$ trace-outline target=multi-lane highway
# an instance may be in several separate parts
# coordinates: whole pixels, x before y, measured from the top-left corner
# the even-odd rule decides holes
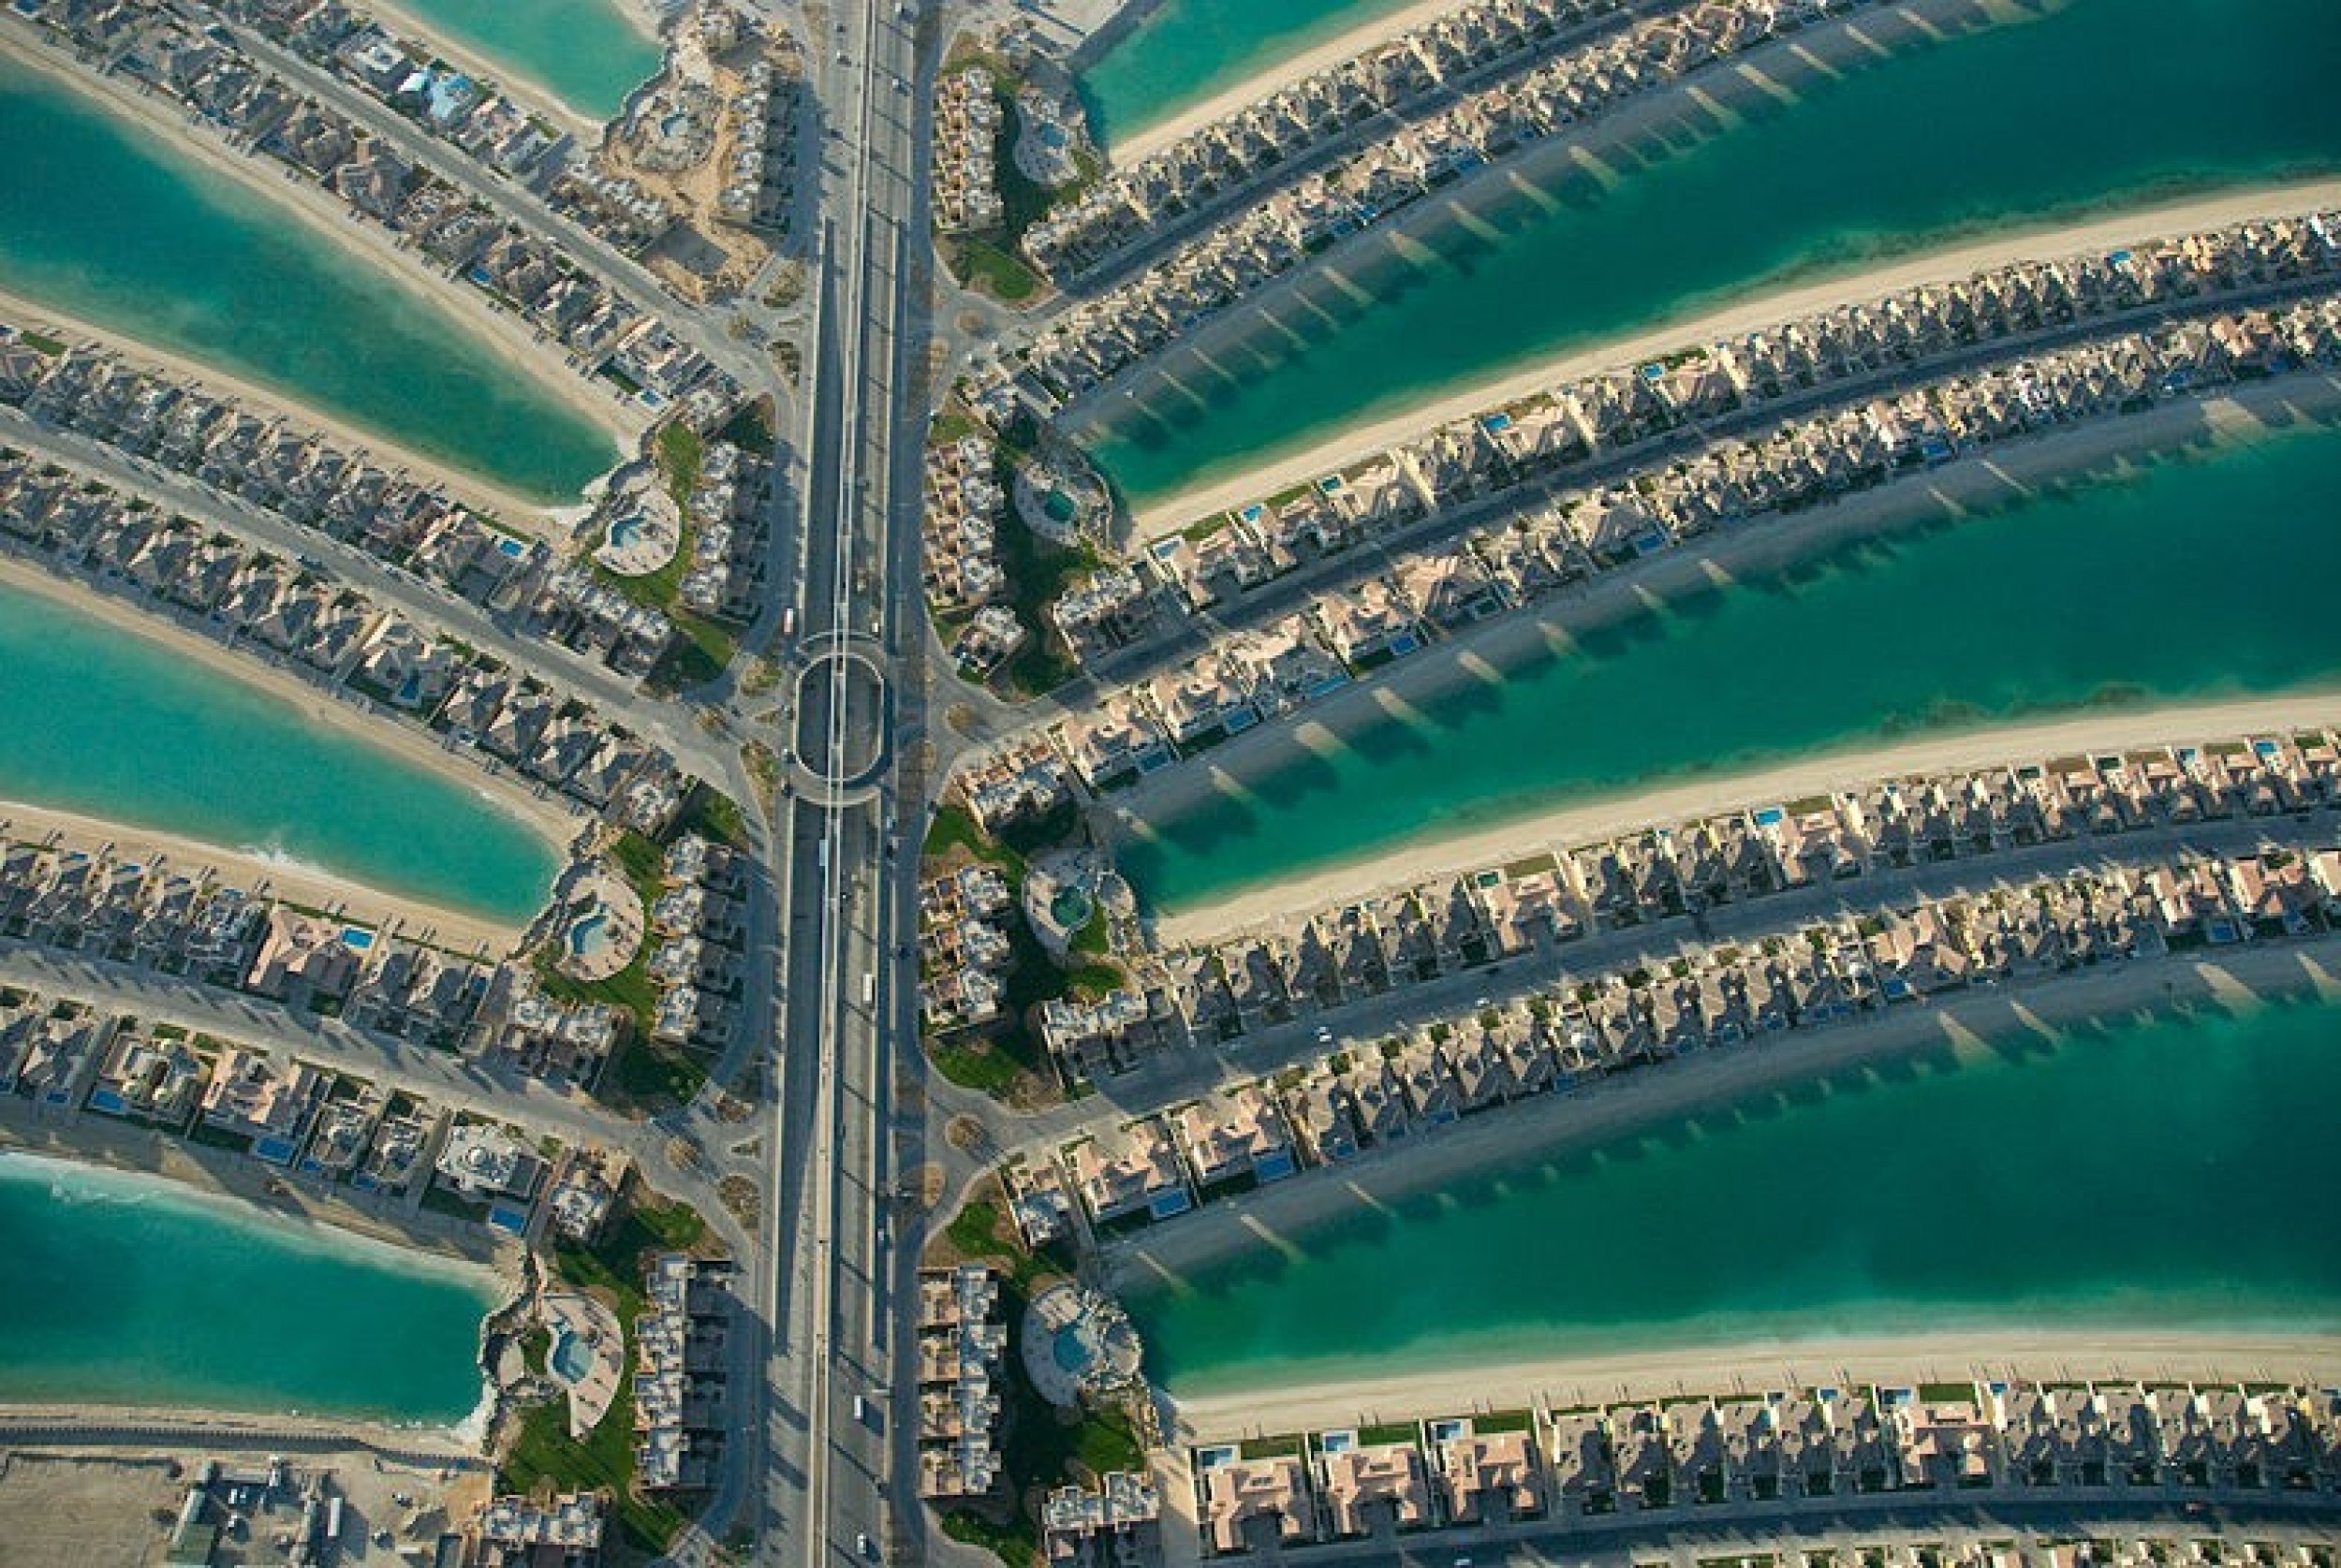
[[[910,7],[844,7],[810,38],[824,126],[814,272],[814,324],[803,412],[803,511],[793,588],[798,624],[791,789],[782,802],[774,872],[783,915],[780,1069],[769,1177],[773,1323],[757,1556],[772,1563],[876,1559],[894,1536],[891,1499],[915,1495],[915,1479],[895,1473],[894,1326],[906,1266],[889,1246],[885,1207],[892,1181],[889,1019],[901,1007],[887,962],[900,914],[894,767],[900,736],[914,720],[920,623],[897,612],[905,562],[915,561],[917,489],[902,485],[905,439],[906,328],[924,308],[906,289],[905,258],[923,231],[917,187],[917,38]]]

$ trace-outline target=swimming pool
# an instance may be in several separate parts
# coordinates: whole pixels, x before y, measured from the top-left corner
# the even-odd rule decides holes
[[[1052,1347],[1053,1358],[1059,1367],[1078,1379],[1086,1373],[1097,1359],[1097,1352],[1083,1331],[1084,1325],[1077,1322],[1063,1328],[1054,1335]]]
[[[555,1330],[548,1357],[550,1368],[564,1381],[570,1384],[582,1383],[593,1373],[597,1355],[594,1346],[571,1329],[563,1326]]]
[[[567,933],[567,941],[572,955],[579,958],[594,957],[608,950],[612,940],[609,931],[610,913],[606,908],[596,905],[573,922]]]
[[[1077,931],[1087,925],[1094,912],[1093,901],[1080,887],[1068,885],[1060,888],[1051,900],[1050,908],[1051,916],[1060,929],[1068,933]]]
[[[615,520],[609,529],[609,541],[611,546],[623,550],[631,550],[640,545],[642,539],[644,525],[641,517],[632,515]]]

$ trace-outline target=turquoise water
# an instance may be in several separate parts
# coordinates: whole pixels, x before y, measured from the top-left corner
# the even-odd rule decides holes
[[[274,694],[241,685],[160,644],[83,618],[52,599],[0,583],[0,801],[11,799],[184,835],[228,848],[262,848],[389,891],[499,918],[525,920],[544,900],[559,862],[553,845],[474,791],[309,719]]]
[[[246,378],[431,457],[537,499],[566,501],[616,459],[613,441],[472,340],[471,330],[418,294],[342,251],[298,216],[140,127],[129,128],[48,75],[0,57],[0,147],[20,151],[0,160],[0,287]]]
[[[616,113],[627,95],[659,68],[662,49],[655,39],[630,22],[612,0],[405,0],[403,7],[452,44],[491,65],[549,89],[571,108],[604,121]],[[524,99],[525,85],[514,84]]]
[[[1727,135],[1672,134],[1657,155],[1606,184],[1590,173],[1472,186],[1473,217],[1398,251],[1384,238],[1343,254],[1343,279],[1317,273],[1273,307],[1272,319],[1204,365],[1175,352],[1166,365],[1175,383],[1152,376],[1102,412],[1092,448],[1133,503],[1145,503],[1318,445],[1368,417],[1384,417],[1530,362],[1804,275],[1858,270],[1886,254],[1944,242],[1960,231],[2026,225],[2147,197],[2341,167],[2341,95],[2331,91],[2329,62],[2341,52],[2341,10],[2325,0],[2077,0],[2043,17],[1904,54],[1807,93],[1797,106],[1758,108]]]
[[[2341,684],[2341,647],[2326,602],[2341,556],[2341,429],[2315,428],[2159,463],[2132,477],[2054,490],[1991,515],[1840,547],[1787,571],[1748,575],[1582,634],[1574,653],[1525,657],[1498,686],[1472,681],[1421,703],[1420,717],[1359,719],[1339,751],[1240,770],[1248,799],[1222,797],[1149,824],[1154,833],[1118,850],[1124,870],[1148,904],[1171,911],[1421,838],[1439,837],[1703,770],[1716,771],[2091,703],[2144,703]]]
[[[1078,85],[1097,136],[1108,145],[1204,101],[1276,65],[1383,16],[1404,9],[1412,0],[1164,0],[1081,75]]]
[[[0,1400],[211,1408],[261,1414],[326,1413],[445,1427],[464,1420],[481,1399],[478,1328],[496,1299],[485,1271],[431,1261],[354,1238],[321,1238],[227,1204],[202,1199],[152,1178],[0,1156],[0,1255],[8,1258],[8,1289],[0,1292]]]
[[[1983,1328],[2331,1331],[2341,1326],[2341,1212],[2305,1196],[2324,1189],[2341,1074],[2341,1004],[2289,1001],[2238,1015],[2215,1010],[1996,1039],[1792,1083],[1733,1108],[1669,1119],[1581,1150],[1513,1159],[1457,1182],[1291,1236],[1308,1254],[1297,1262],[1266,1246],[1129,1304],[1147,1343],[1149,1373],[1187,1394],[1559,1356],[1741,1342]]]

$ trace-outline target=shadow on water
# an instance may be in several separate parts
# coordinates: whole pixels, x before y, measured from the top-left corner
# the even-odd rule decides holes
[[[1762,1084],[1739,1104],[1654,1116],[1581,1147],[1513,1151],[1437,1191],[1391,1194],[1406,1155],[1370,1174],[1331,1177],[1372,1193],[1326,1222],[1279,1223],[1277,1205],[1302,1184],[1246,1200],[1280,1238],[1195,1272],[1175,1302],[1157,1291],[1132,1293],[1158,1375],[1223,1378],[1244,1366],[1315,1360],[1328,1315],[1346,1319],[1356,1345],[1339,1363],[1370,1373],[1403,1354],[1409,1370],[1500,1347],[1530,1355],[1648,1347],[1697,1322],[1707,1338],[1811,1336],[1857,1318],[1872,1330],[1950,1321],[2225,1326],[2328,1322],[2341,1307],[2341,1228],[2274,1200],[2315,1168],[2319,1097],[2341,1090],[2341,1069],[2329,1047],[2337,1004],[2304,998],[2301,981],[2335,988],[2305,957],[2300,973],[2143,1014],[2123,1007],[2043,1024],[2026,992],[1980,998],[1942,1038],[1873,1061]],[[2224,1249],[2163,1247],[2168,1225],[2221,1227]],[[2192,1159],[2140,1161],[2137,1136],[2147,1126],[2160,1147],[2191,1149]],[[1551,1114],[1553,1136],[1568,1136],[1566,1102],[1496,1115]],[[1532,1250],[1486,1246],[1496,1237],[1549,1238]],[[1441,1258],[1435,1281],[1401,1259]],[[2076,1231],[2068,1214],[2097,1216]]]
[[[2271,403],[2261,429],[2282,439],[2215,442],[2201,409],[2166,452],[2095,460],[2052,483],[2019,482],[1983,459],[1963,472],[1976,494],[1913,488],[1901,517],[1851,536],[1759,525],[1730,545],[1648,563],[1662,577],[1628,573],[1531,612],[1553,635],[1446,643],[1321,705],[1312,717],[1347,742],[1326,755],[1295,743],[1290,726],[1271,725],[1231,742],[1212,759],[1244,796],[1137,811],[1149,835],[1129,867],[1141,897],[1158,908],[1342,861],[1398,842],[1462,832],[1666,779],[1687,779],[1846,746],[2171,700],[2200,700],[2296,687],[2334,667],[2333,649],[2285,634],[2293,585],[2323,568],[2335,547],[2328,534],[2289,527],[2296,501],[2330,483],[2341,412]],[[2151,605],[2176,573],[2193,583],[2197,607],[2225,626],[2217,669],[2151,632]],[[1751,703],[1774,667],[1781,681],[1800,667],[1833,672],[1775,724]],[[1914,637],[1932,653],[1895,674],[1863,656],[1879,637]],[[2215,491],[2233,520],[2218,536],[2204,535],[2196,520]],[[1417,799],[1411,816],[1365,801],[1376,789]],[[2076,599],[2060,587],[2085,570],[2097,592]],[[1714,725],[1695,722],[1698,702],[1720,704]]]
[[[2022,226],[2055,225],[2224,187],[2333,170],[2341,116],[2306,66],[2302,38],[2336,37],[2331,10],[2287,0],[2240,27],[2190,0],[2131,7],[2105,0],[2046,8],[1975,7],[1929,31],[1877,11],[1800,35],[1795,51],[1699,80],[1711,102],[1657,100],[1480,175],[1329,254],[1376,300],[1370,308],[1303,282],[1344,326],[1283,339],[1254,375],[1174,416],[1151,412],[1164,374],[1194,387],[1187,356],[1259,334],[1283,288],[1235,308],[1084,418],[1100,457],[1141,498],[1218,478],[1315,444],[1331,425],[1378,416],[1590,341],[1694,316],[1722,300],[1786,288]],[[1888,150],[1921,143],[1959,114],[1975,80],[1997,80],[2018,110],[1981,129],[1969,155],[1943,178],[1921,177]],[[2167,115],[2166,103],[2207,91],[2239,106],[2206,136]],[[1384,368],[1399,340],[1420,345],[1402,385]]]

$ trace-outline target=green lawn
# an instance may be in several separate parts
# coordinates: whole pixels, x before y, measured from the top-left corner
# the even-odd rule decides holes
[[[930,1057],[936,1069],[951,1083],[999,1097],[1007,1094],[1023,1075],[1022,1064],[988,1041],[979,1039],[938,1041],[930,1048]]]
[[[678,817],[674,831],[676,837],[689,832],[735,849],[747,848],[748,840],[742,807],[726,793],[706,781],[699,781]]]
[[[1361,1443],[1369,1446],[1377,1446],[1415,1443],[1419,1437],[1418,1428],[1412,1423],[1387,1423],[1364,1428],[1358,1433]]]
[[[686,505],[699,481],[704,463],[704,442],[688,425],[678,419],[670,422],[659,430],[655,444],[655,454],[658,466],[667,482],[669,493],[678,506]]]
[[[1070,936],[1067,949],[1074,954],[1088,958],[1102,959],[1110,954],[1110,925],[1101,910],[1093,914],[1091,919]]]
[[[952,1540],[990,1551],[1009,1568],[1029,1568],[1039,1557],[1039,1541],[1033,1522],[1020,1512],[1013,1515],[1009,1523],[1002,1524],[964,1509],[946,1509],[941,1517],[942,1529]]]
[[[1082,960],[1071,971],[1061,970],[1021,917],[1005,922],[1010,944],[999,1019],[983,1032],[984,1049],[975,1045],[971,1034],[928,1043],[931,1059],[951,1082],[998,1096],[1008,1095],[1023,1073],[1053,1087],[1057,1073],[1043,1043],[1026,1022],[1026,1013],[1047,1000],[1067,996],[1097,997],[1124,983],[1121,970],[1096,955],[1105,943],[1102,918],[1094,923],[1098,934],[1076,952]],[[1021,896],[1025,871],[1024,854],[1069,841],[1078,826],[1078,810],[1068,805],[1038,819],[1006,828],[998,840],[985,834],[964,808],[950,804],[937,809],[921,851],[931,860],[960,851],[1001,869],[1014,895]]]
[[[1028,265],[1001,245],[969,234],[947,241],[947,250],[955,274],[963,286],[990,295],[1005,303],[1018,305],[1033,298],[1041,288],[1041,279]]]
[[[716,438],[756,457],[769,457],[776,444],[776,416],[773,401],[768,394],[750,401],[716,433]]]
[[[690,564],[694,529],[686,520],[675,556],[657,571],[638,577],[620,576],[594,563],[593,569],[597,579],[632,600],[666,613],[681,634],[653,669],[647,682],[655,691],[670,693],[706,682],[719,675],[736,653],[737,640],[733,633],[719,623],[678,606],[679,586]],[[704,444],[698,434],[677,419],[660,428],[655,442],[655,458],[671,497],[682,507],[697,486],[704,461]]]
[[[585,982],[573,977],[559,968],[559,937],[538,948],[532,960],[537,981],[546,997],[571,1004],[595,1003],[607,1004],[631,1015],[637,1034],[647,1039],[655,1013],[658,989],[648,975],[647,944],[622,971],[600,981]]]
[[[924,857],[937,859],[956,849],[964,849],[974,857],[1001,868],[1013,889],[1020,888],[1025,871],[1023,859],[1015,850],[989,837],[964,806],[948,803],[937,808],[921,849]]]
[[[655,1111],[670,1101],[676,1105],[686,1104],[697,1095],[707,1080],[709,1067],[689,1050],[666,1047],[646,1037],[629,1038],[604,1070],[604,1097]]]
[[[1092,550],[1064,548],[1043,538],[1017,521],[997,531],[997,554],[1009,589],[1011,608],[1035,634],[1000,667],[997,677],[1016,694],[1038,696],[1076,678],[1081,672],[1079,664],[1058,643],[1042,612],[1080,576],[1097,569],[1102,564]],[[1012,474],[1003,461],[999,480],[1005,491],[1012,486]]]
[[[632,1388],[630,1377],[620,1380],[619,1392],[601,1423],[581,1442],[568,1436],[567,1399],[557,1399],[523,1413],[517,1437],[502,1469],[502,1483],[507,1490],[526,1491],[542,1480],[558,1489],[606,1488],[613,1498],[614,1517],[626,1545],[646,1555],[661,1552],[687,1517],[684,1509],[667,1501],[634,1496]],[[685,1204],[662,1204],[637,1185],[624,1217],[592,1248],[558,1241],[552,1249],[553,1270],[571,1288],[605,1293],[623,1326],[629,1366],[634,1351],[634,1319],[643,1312],[642,1269],[646,1253],[689,1250],[704,1238],[705,1222]]]
[[[610,856],[647,909],[664,891],[665,854],[663,847],[639,831],[627,828],[611,844]]]
[[[1006,1523],[966,1510],[947,1511],[943,1525],[952,1538],[986,1547],[1014,1568],[1029,1568],[1039,1549],[1033,1520],[1040,1497],[1084,1471],[1093,1477],[1111,1471],[1141,1469],[1144,1458],[1130,1417],[1120,1406],[1066,1414],[1050,1403],[1025,1378],[1020,1355],[1013,1347],[1002,1363],[1004,1392],[1002,1467],[1015,1492]],[[1007,1322],[1021,1324],[1026,1302],[1026,1286],[1011,1279],[1001,1291],[1001,1306]]]
[[[940,446],[952,445],[971,434],[980,436],[986,433],[984,427],[971,415],[953,408],[947,408],[935,416],[930,427],[929,444]]]

